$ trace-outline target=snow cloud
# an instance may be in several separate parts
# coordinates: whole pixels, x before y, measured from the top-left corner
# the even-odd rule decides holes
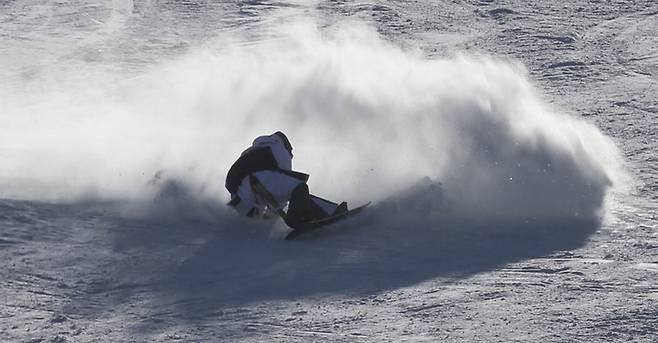
[[[587,122],[554,111],[541,100],[520,64],[483,57],[426,58],[420,51],[403,49],[379,37],[374,30],[361,24],[341,24],[320,30],[312,21],[281,25],[269,32],[270,39],[258,40],[219,37],[202,48],[195,49],[173,61],[164,61],[130,77],[105,65],[52,66],[34,79],[0,86],[3,103],[0,108],[0,154],[3,166],[0,176],[0,197],[73,200],[85,196],[113,199],[149,197],[161,175],[182,180],[194,189],[223,203],[228,197],[223,187],[224,175],[236,157],[256,136],[280,130],[288,134],[295,149],[294,168],[311,174],[311,191],[338,201],[382,201],[408,190],[422,178],[439,187],[451,214],[476,220],[578,217],[596,217],[611,186],[620,183],[621,159],[612,141]]]

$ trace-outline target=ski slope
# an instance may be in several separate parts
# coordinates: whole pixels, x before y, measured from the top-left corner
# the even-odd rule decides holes
[[[0,260],[0,340],[10,342],[176,342],[439,341],[654,342],[657,328],[658,270],[656,218],[656,94],[658,7],[652,1],[570,2],[509,1],[397,2],[275,2],[23,1],[0,4],[0,128]],[[332,199],[374,203],[363,214],[298,241],[283,241],[287,229],[282,222],[255,224],[241,220],[225,204],[224,176],[231,163],[256,135],[284,130],[295,148],[295,168],[311,174],[310,190]]]

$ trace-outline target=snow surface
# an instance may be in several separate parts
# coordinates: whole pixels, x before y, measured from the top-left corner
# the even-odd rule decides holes
[[[202,341],[486,341],[621,341],[654,342],[658,339],[658,235],[655,212],[658,196],[657,141],[658,5],[653,1],[534,1],[368,2],[337,1],[291,2],[247,1],[232,2],[26,1],[0,3],[0,195],[0,323],[0,340],[9,342]],[[229,199],[222,185],[227,168],[256,135],[284,130],[295,148],[295,169],[311,173],[311,190],[330,199],[375,203],[361,216],[298,241],[284,241],[286,227],[280,222],[259,225],[240,220],[224,203]]]

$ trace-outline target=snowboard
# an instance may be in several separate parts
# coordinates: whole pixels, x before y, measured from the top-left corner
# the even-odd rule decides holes
[[[357,214],[366,208],[371,203],[369,202],[365,204],[347,211],[343,213],[309,222],[304,226],[294,230],[287,235],[285,239],[290,240],[297,238],[299,236],[315,230],[324,226],[332,224]],[[275,210],[278,215],[285,221],[287,215],[275,198],[260,182],[256,177],[250,176],[250,181],[252,189],[257,195],[260,198],[266,203],[270,209]]]
[[[364,210],[371,203],[369,202],[365,204],[352,209],[347,211],[343,213],[312,221],[308,223],[302,227],[294,230],[287,235],[285,239],[288,240],[292,240],[296,238],[309,232],[311,232],[323,227],[345,219],[355,215]]]

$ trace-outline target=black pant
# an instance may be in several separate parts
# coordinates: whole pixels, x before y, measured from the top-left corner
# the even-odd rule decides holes
[[[325,212],[322,208],[313,201],[309,191],[308,184],[302,183],[293,190],[289,203],[286,219],[286,224],[292,228],[297,229],[302,227],[309,222],[315,220],[327,217],[329,214]]]

